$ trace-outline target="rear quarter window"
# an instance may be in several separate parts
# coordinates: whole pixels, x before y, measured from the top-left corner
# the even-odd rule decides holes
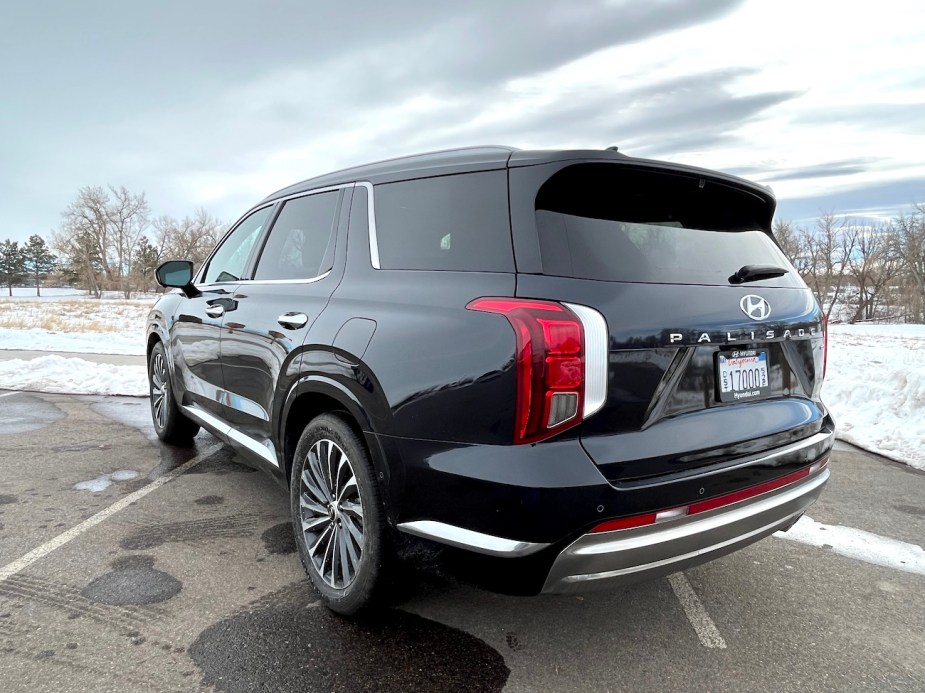
[[[508,206],[506,171],[490,171],[377,185],[374,192],[376,229],[381,269],[514,272],[514,265]]]

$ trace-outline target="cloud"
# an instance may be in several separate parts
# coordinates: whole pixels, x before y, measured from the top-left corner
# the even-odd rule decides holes
[[[762,177],[764,181],[769,182],[791,180],[801,180],[815,178],[822,178],[852,175],[868,171],[876,160],[871,158],[857,158],[830,162],[800,168],[788,171],[765,173]]]
[[[819,194],[800,198],[784,198],[780,200],[777,212],[777,218],[803,221],[817,218],[822,213],[831,211],[851,216],[875,218],[893,217],[902,210],[917,202],[925,201],[925,176],[859,185],[835,192]]]
[[[4,108],[0,110],[0,203],[6,214],[0,236],[24,237],[58,224],[58,215],[81,185],[112,183],[147,192],[154,211],[183,216],[199,205],[229,219],[273,189],[336,168],[435,148],[486,143],[533,147],[619,147],[626,153],[742,172],[755,180],[779,182],[782,198],[799,195],[822,199],[848,186],[885,204],[906,190],[897,181],[925,173],[915,152],[925,149],[925,122],[921,94],[925,58],[906,47],[922,44],[925,24],[909,20],[918,0],[882,0],[898,10],[859,19],[818,9],[801,13],[798,25],[785,18],[804,6],[794,0],[769,5],[758,0],[593,0],[515,0],[491,3],[422,3],[412,0],[311,3],[283,0],[268,5],[240,0],[159,3],[67,3],[55,8],[54,22],[40,3],[18,3],[5,10],[8,30],[0,47],[0,77],[4,85]],[[805,38],[837,26],[841,36],[850,21],[863,22],[865,55],[841,55],[853,69],[832,70],[832,52]]]

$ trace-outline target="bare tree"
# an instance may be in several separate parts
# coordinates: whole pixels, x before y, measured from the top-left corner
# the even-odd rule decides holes
[[[893,232],[891,225],[883,224],[877,226],[856,226],[853,232],[855,239],[854,251],[847,256],[847,269],[853,284],[853,294],[849,302],[854,310],[851,322],[869,320],[879,317],[889,317],[884,311],[888,312],[889,305],[885,305],[891,285],[898,277],[902,271],[901,260],[894,251]]]
[[[804,278],[817,297],[827,318],[830,318],[834,307],[842,300],[846,284],[848,261],[852,254],[857,242],[857,229],[838,219],[834,213],[826,212],[817,220],[815,229],[805,232],[806,256],[806,264]]]
[[[127,299],[131,294],[132,264],[136,245],[149,226],[149,208],[144,194],[133,194],[124,187],[88,187],[79,190],[77,197],[63,213],[64,224],[53,240],[53,246],[73,264],[79,266],[79,273],[86,278],[89,289],[98,295],[101,288],[119,289]]]
[[[193,261],[197,266],[203,262],[220,237],[224,224],[219,220],[211,216],[203,209],[199,207],[192,218],[188,217],[178,220],[168,216],[162,216],[154,221],[154,233],[159,257],[163,259],[187,259]]]
[[[895,251],[901,259],[904,268],[916,289],[916,319],[921,322],[925,322],[925,289],[925,204],[915,204],[911,213],[902,215],[893,220],[893,225],[895,232]]]

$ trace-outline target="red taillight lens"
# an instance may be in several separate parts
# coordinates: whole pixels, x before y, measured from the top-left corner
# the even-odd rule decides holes
[[[516,335],[516,367],[517,383],[514,443],[528,443],[542,440],[581,421],[584,398],[585,363],[584,358],[584,336],[581,322],[573,312],[560,303],[528,299],[498,298],[479,298],[468,304],[470,310],[501,314],[511,323]]]
[[[827,367],[828,345],[829,338],[828,337],[828,316],[824,314],[823,319],[823,379],[825,378]]]

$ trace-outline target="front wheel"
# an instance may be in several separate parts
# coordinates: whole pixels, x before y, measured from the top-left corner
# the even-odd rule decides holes
[[[148,368],[151,411],[155,432],[161,440],[172,444],[189,446],[201,427],[182,413],[176,403],[172,389],[163,345],[159,342],[153,346],[149,359]]]
[[[390,554],[386,520],[379,489],[366,447],[346,422],[334,414],[323,414],[311,421],[305,429],[295,451],[291,487],[291,509],[296,542],[302,564],[323,602],[333,611],[349,616],[374,605],[383,591]]]

